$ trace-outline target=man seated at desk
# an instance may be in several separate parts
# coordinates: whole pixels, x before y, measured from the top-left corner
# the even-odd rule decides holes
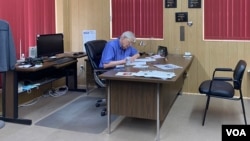
[[[136,39],[134,33],[130,31],[126,31],[124,32],[123,32],[120,38],[113,40],[109,41],[106,45],[102,54],[102,56],[99,67],[102,68],[106,69],[107,68],[112,68],[116,66],[117,65],[122,65],[126,63],[126,59],[128,56],[130,60],[128,61],[132,62],[140,56],[138,50],[131,45],[136,41]]]

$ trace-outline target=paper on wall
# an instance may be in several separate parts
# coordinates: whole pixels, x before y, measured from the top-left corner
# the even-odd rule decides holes
[[[96,40],[96,30],[83,30],[82,33],[83,41],[82,39],[83,43],[83,52],[86,52],[84,44],[89,41],[94,40]]]

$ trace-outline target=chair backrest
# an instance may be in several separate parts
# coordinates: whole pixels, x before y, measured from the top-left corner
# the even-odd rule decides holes
[[[158,46],[157,54],[163,57],[165,57],[169,54],[168,53],[167,47],[163,46]]]
[[[234,70],[233,76],[234,80],[234,88],[236,89],[240,89],[241,87],[241,85],[245,69],[246,69],[246,65],[247,65],[245,61],[243,60],[239,60],[239,61],[236,66]]]
[[[92,67],[94,68],[92,69],[97,69],[99,68],[99,64],[102,56],[102,53],[104,49],[107,42],[106,40],[91,40],[93,41],[89,41],[85,43],[85,47],[87,55]]]

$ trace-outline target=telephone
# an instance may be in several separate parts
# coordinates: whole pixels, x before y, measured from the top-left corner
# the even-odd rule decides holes
[[[167,47],[163,46],[158,46],[158,49],[157,54],[163,57],[165,57],[169,54],[168,53]]]

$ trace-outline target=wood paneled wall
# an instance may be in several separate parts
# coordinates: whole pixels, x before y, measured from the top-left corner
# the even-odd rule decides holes
[[[250,77],[247,71],[250,67],[250,42],[244,41],[203,41],[203,8],[194,8],[192,9],[188,8],[188,1],[177,1],[177,8],[164,8],[164,40],[142,40],[146,42],[146,46],[144,47],[139,46],[140,39],[137,40],[136,46],[140,51],[151,52],[156,52],[158,45],[163,45],[168,47],[169,53],[175,53],[176,47],[180,48],[180,52],[183,53],[187,51],[191,52],[195,57],[195,58],[190,69],[184,86],[183,91],[187,93],[198,93],[198,86],[203,80],[211,78],[212,73],[215,67],[234,67],[239,59],[245,59],[249,65],[244,75],[243,86],[243,92],[245,97],[250,97]],[[110,0],[57,0],[57,32],[63,32],[65,36],[65,46],[67,51],[82,51],[83,46],[82,39],[82,30],[96,29],[97,33],[97,39],[103,39],[110,40]],[[188,12],[188,17],[189,21],[193,21],[193,26],[189,27],[186,23],[181,23],[175,22],[175,12]],[[185,30],[185,41],[180,41],[180,26],[184,26]],[[84,85],[85,73],[79,73],[79,85]],[[79,65],[84,64],[84,60],[79,60]]]

